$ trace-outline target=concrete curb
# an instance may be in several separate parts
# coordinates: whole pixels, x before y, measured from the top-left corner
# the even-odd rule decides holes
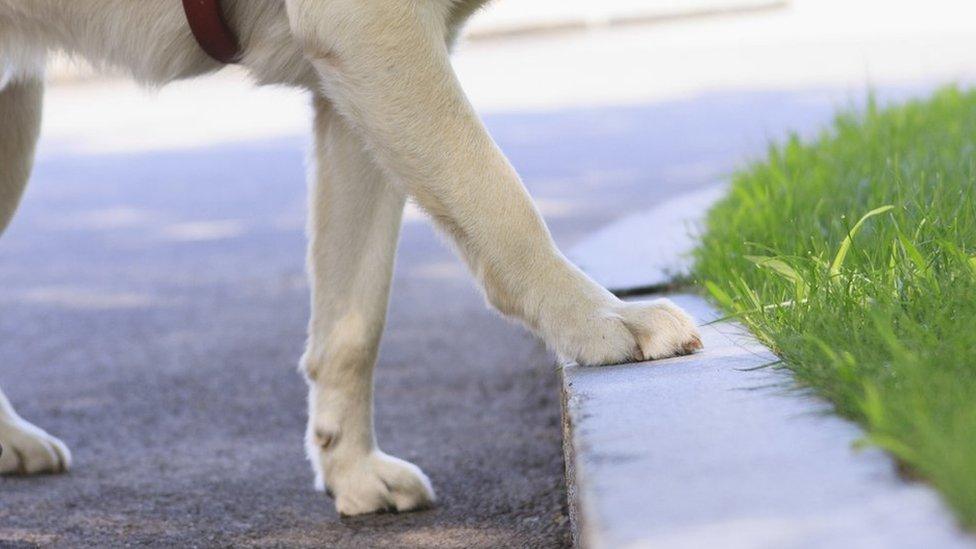
[[[902,480],[892,459],[880,450],[855,451],[853,444],[864,436],[858,426],[831,414],[828,403],[793,390],[790,372],[770,366],[778,359],[736,321],[710,323],[721,315],[698,295],[669,296],[694,316],[701,328],[706,350],[695,355],[648,363],[592,368],[569,365],[561,369],[565,453],[570,511],[576,545],[588,548],[654,548],[855,547],[903,548],[924,547],[976,547],[976,538],[962,532],[936,492],[927,485]],[[613,235],[635,235],[635,221],[630,218],[608,228],[570,254],[605,280],[611,280],[620,257],[599,248],[600,241],[614,247]],[[675,254],[650,256],[665,261],[635,266],[655,275],[628,281],[643,287],[659,283],[673,269]],[[712,190],[676,200],[655,212],[673,211],[676,204],[711,204],[717,198]],[[650,212],[639,225],[642,234],[663,235],[643,221],[666,220],[671,230],[675,220]],[[634,256],[632,236],[625,240]],[[597,255],[582,252],[600,250]]]
[[[650,363],[594,368],[571,365],[562,369],[566,461],[569,478],[571,515],[576,543],[586,548],[815,547],[941,548],[976,547],[976,541],[959,531],[936,493],[926,485],[902,480],[892,459],[879,450],[854,451],[853,445],[863,434],[857,426],[831,414],[823,401],[788,390],[791,379],[786,371],[767,366],[777,358],[734,321],[701,326],[705,349],[704,353]],[[720,314],[698,296],[671,296],[702,324]]]

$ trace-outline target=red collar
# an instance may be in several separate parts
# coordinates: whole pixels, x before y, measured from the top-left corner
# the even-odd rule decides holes
[[[238,62],[241,55],[240,45],[235,35],[226,22],[221,5],[220,0],[182,0],[184,11],[192,33],[202,49],[211,57],[220,62],[230,64]]]

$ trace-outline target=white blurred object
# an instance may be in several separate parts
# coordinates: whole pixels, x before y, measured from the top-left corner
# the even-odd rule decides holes
[[[593,27],[584,32],[521,34],[502,40],[472,40],[462,44],[454,60],[459,75],[475,106],[484,111],[531,111],[602,105],[639,104],[675,100],[709,92],[751,90],[797,90],[817,88],[846,89],[860,99],[870,87],[974,81],[976,71],[976,0],[792,0],[786,8],[745,12],[735,16],[678,18],[661,24]],[[501,0],[479,16],[491,17],[491,9],[550,0]]]
[[[702,15],[710,15],[781,7],[788,4],[790,0],[500,0],[490,4],[473,18],[467,28],[466,34],[470,38],[501,36],[549,30],[595,27],[617,23],[663,20]]]

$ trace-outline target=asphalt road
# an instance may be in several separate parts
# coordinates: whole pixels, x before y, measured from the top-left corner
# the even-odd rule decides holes
[[[457,261],[417,213],[406,217],[387,331],[378,365],[376,422],[380,444],[389,453],[414,461],[430,475],[442,502],[432,511],[339,520],[327,497],[314,491],[301,443],[305,414],[305,387],[295,368],[301,352],[308,309],[303,259],[304,136],[226,145],[134,153],[76,154],[46,140],[23,209],[0,246],[0,383],[22,415],[64,439],[74,451],[75,469],[67,476],[0,480],[0,546],[59,545],[446,547],[562,547],[569,543],[554,359],[531,337],[489,311]],[[487,124],[522,173],[560,243],[566,246],[603,224],[669,196],[715,182],[787,127],[811,129],[827,118],[836,95],[768,93],[706,96],[686,101],[653,105],[490,116]]]

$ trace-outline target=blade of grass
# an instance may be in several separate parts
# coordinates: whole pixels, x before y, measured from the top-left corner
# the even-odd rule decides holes
[[[862,217],[850,230],[842,242],[834,259],[830,266],[829,273],[830,279],[840,276],[840,270],[845,260],[853,241],[854,236],[857,234],[865,222],[872,217],[885,213],[893,209],[894,205],[886,205],[870,211]]]

